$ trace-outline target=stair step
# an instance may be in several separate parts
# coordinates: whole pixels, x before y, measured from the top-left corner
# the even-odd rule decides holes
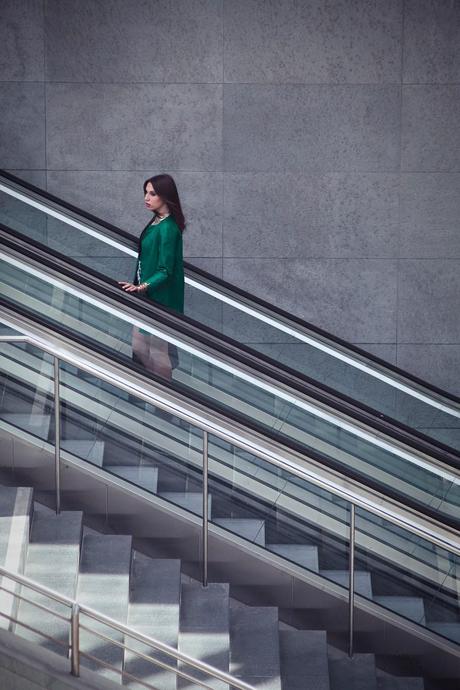
[[[460,623],[451,623],[447,622],[431,623],[428,624],[428,628],[442,635],[447,638],[456,642],[460,645]]]
[[[214,523],[228,530],[241,536],[250,541],[262,546],[265,546],[265,521],[257,519],[233,518],[220,518],[212,520]]]
[[[30,525],[33,505],[33,489],[26,487],[8,487],[0,486],[0,565],[6,569],[14,572],[23,573],[29,540]],[[0,591],[0,609],[5,615],[15,617],[18,605],[17,599],[3,591]],[[19,586],[5,578],[0,578],[0,584],[10,591],[19,592]],[[8,619],[1,616],[0,621],[0,629],[11,629],[12,625]]]
[[[99,612],[123,623],[127,622],[129,599],[129,584],[132,536],[88,534],[84,532],[78,586],[78,598],[79,602],[93,608]],[[106,642],[86,631],[81,631],[80,640],[80,647],[83,652],[89,653],[121,670],[123,661],[123,650]],[[123,643],[123,636],[95,621],[81,617],[88,627]],[[82,657],[82,664],[106,677],[119,682],[120,678],[119,674],[102,666]]]
[[[328,663],[327,635],[325,631],[293,630],[281,630],[279,634],[280,638],[280,657],[282,686],[283,690],[330,690]]]
[[[377,674],[377,684],[378,690],[424,690],[425,687],[423,678],[417,677],[406,677],[404,676],[398,677],[379,670]]]
[[[62,442],[62,449],[71,453],[81,459],[86,460],[92,464],[102,467],[103,463],[104,449],[104,441],[82,440],[66,440]]]
[[[138,552],[134,552],[133,556],[131,576],[131,594],[127,624],[144,634],[155,638],[175,648],[178,646],[181,585],[180,559],[153,559]],[[124,669],[144,681],[164,690],[176,690],[176,676],[135,656],[129,652],[125,652]],[[157,658],[171,666],[175,666],[175,660],[171,657],[129,638],[126,642],[134,649]],[[124,681],[131,689],[140,690],[143,686],[133,681]]]
[[[203,497],[201,492],[163,492],[158,495],[164,499],[183,508],[188,511],[201,516],[203,513]],[[211,513],[212,496],[208,495],[208,516],[210,519]]]
[[[127,480],[136,485],[152,493],[157,493],[158,475],[158,470],[156,467],[142,466],[124,466],[116,465],[114,466],[105,466],[105,469],[117,476]]]
[[[318,548],[314,546],[291,544],[267,544],[267,549],[274,552],[303,567],[318,573],[319,568],[318,559]]]
[[[422,625],[425,625],[425,612],[423,599],[419,597],[395,596],[375,596],[374,601],[382,606]]]
[[[375,662],[375,658],[374,654],[356,654],[350,659],[346,653],[328,644],[329,673],[331,689],[362,690],[377,690],[377,683]]]
[[[34,413],[7,413],[2,415],[2,419],[7,423],[26,431],[43,440],[48,440],[51,416],[46,414]]]
[[[372,599],[372,590],[371,573],[364,571],[356,571],[354,577],[354,587],[355,593],[359,594],[369,599]],[[331,580],[348,589],[349,583],[349,572],[345,570],[321,570],[320,574],[327,579]]]
[[[262,686],[265,690],[281,690],[280,671],[278,617],[278,609],[274,607],[239,607],[230,609],[230,671],[232,675],[256,687]]]
[[[180,616],[179,650],[188,655],[203,661],[219,669],[228,673],[229,669],[230,642],[229,621],[229,584],[213,583],[204,588],[196,584],[183,584],[181,601]],[[180,662],[178,668],[218,690],[226,690],[227,686],[222,682],[202,674]],[[177,678],[177,688],[190,687],[190,683],[184,679]]]
[[[58,516],[51,510],[46,511],[38,508],[34,513],[31,532],[31,537],[26,560],[25,575],[33,580],[50,588],[63,595],[75,600],[79,566],[83,514],[79,511],[62,512]],[[68,623],[22,600],[19,605],[18,620],[66,644],[68,643],[69,628]],[[50,609],[60,615],[69,616],[69,608],[24,587],[21,591],[25,597]],[[64,654],[64,648],[58,643],[54,643],[40,635],[18,625],[16,633],[46,648]]]
[[[1,403],[2,417],[6,414],[23,414],[30,415],[33,409],[33,413],[50,414],[50,408],[53,403],[44,396],[36,400],[34,391],[27,390],[19,383],[18,379],[8,381],[1,392]],[[15,356],[22,360],[25,353],[20,353],[18,348]],[[10,363],[14,368],[14,363],[10,359]]]

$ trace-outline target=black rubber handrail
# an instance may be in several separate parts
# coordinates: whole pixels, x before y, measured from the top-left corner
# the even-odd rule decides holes
[[[421,386],[431,393],[445,398],[455,404],[460,405],[460,397],[418,377],[413,374],[390,363],[361,348],[342,339],[337,336],[314,325],[244,290],[185,261],[184,265],[187,272],[195,274],[227,291],[232,292],[237,296],[252,302],[257,306],[291,322],[302,329],[309,330],[314,334],[371,362],[418,386]],[[90,222],[108,230],[119,237],[124,239],[131,248],[138,248],[138,238],[134,235],[113,224],[69,203],[62,199],[4,170],[0,170],[0,176],[29,190],[34,193],[72,213],[80,216]],[[300,379],[305,376],[300,372],[295,372]]]
[[[38,262],[46,268],[59,273],[85,286],[89,284],[88,277],[97,282],[97,290],[110,299],[124,306],[129,306],[148,318],[154,317],[155,321],[213,350],[219,354],[237,361],[236,366],[240,363],[270,378],[272,382],[291,388],[295,392],[309,396],[339,413],[344,414],[365,425],[411,447],[418,452],[426,454],[456,470],[460,470],[460,454],[454,449],[374,410],[324,385],[304,376],[300,379],[296,371],[273,361],[272,359],[245,346],[184,315],[181,315],[147,299],[129,294],[121,290],[116,282],[92,268],[84,266],[74,259],[69,258],[31,238],[26,238],[19,232],[0,223],[0,237],[3,244],[25,257]]]

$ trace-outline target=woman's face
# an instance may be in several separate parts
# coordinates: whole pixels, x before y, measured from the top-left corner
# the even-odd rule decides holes
[[[156,194],[151,182],[148,182],[146,186],[145,196],[144,198],[146,207],[152,211],[156,211],[161,208],[164,204],[163,200]]]

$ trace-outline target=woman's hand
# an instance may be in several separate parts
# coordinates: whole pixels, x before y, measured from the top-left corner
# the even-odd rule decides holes
[[[133,283],[124,281],[119,281],[118,283],[124,291],[132,293],[136,292],[143,293],[147,290],[148,286],[148,285],[149,284],[145,283],[138,285],[134,285]]]

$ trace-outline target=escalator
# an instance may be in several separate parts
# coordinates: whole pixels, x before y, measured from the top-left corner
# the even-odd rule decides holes
[[[358,609],[375,618],[389,616],[394,626],[401,620],[421,639],[431,636],[452,653],[460,632],[458,527],[460,520],[458,432],[460,414],[458,400],[340,342],[192,268],[187,273],[190,313],[184,318],[121,292],[115,282],[120,273],[104,274],[55,250],[89,237],[134,260],[136,240],[4,174],[2,178],[0,281],[3,331],[11,336],[1,344],[2,380],[1,428],[44,450],[54,445],[53,356],[60,359],[61,393],[60,447],[68,460],[127,483],[153,497],[159,506],[171,505],[201,523],[207,515],[213,536],[231,539],[290,572],[312,590],[347,601],[351,512],[356,533],[356,589]],[[147,373],[132,361],[131,330],[137,325],[178,348],[178,364],[169,383]],[[41,481],[53,468],[23,461],[14,470]],[[273,332],[285,341],[277,362],[266,355]],[[328,623],[320,595],[312,608],[320,625]],[[287,354],[296,348],[303,353],[295,370]],[[218,574],[222,557],[217,557],[209,565]],[[192,564],[201,561],[197,554],[189,559]],[[205,476],[203,455],[209,458]]]
[[[410,429],[416,437],[429,439],[444,449],[460,450],[460,416],[459,399],[279,309],[191,265],[186,263],[186,315],[207,332],[206,326],[220,336],[221,341],[239,345],[241,359],[248,352],[259,355],[259,361],[269,364],[280,373],[291,373],[291,381],[298,386],[328,393],[354,406],[355,414],[373,413],[374,421],[387,420],[400,429]],[[128,233],[86,213],[7,173],[0,171],[0,221],[26,238],[34,239],[49,247],[78,259],[78,263],[97,270],[112,279],[132,279],[137,249],[137,239]]]
[[[68,328],[79,333],[84,321],[86,335],[110,352],[123,352],[128,361],[131,357],[131,330],[139,315],[150,316],[153,332],[178,348],[180,365],[174,372],[173,383],[237,413],[301,452],[307,450],[310,459],[403,500],[457,527],[460,522],[459,456],[460,401],[317,331],[202,272],[187,266],[188,314],[184,319],[145,300],[122,294],[114,279],[120,278],[120,257],[129,262],[128,274],[134,273],[135,240],[122,231],[106,226],[40,191],[3,172],[0,182],[2,233],[2,245],[13,254],[2,262],[2,273],[5,277],[2,294],[40,314],[45,308],[52,322],[62,324],[62,311],[51,307],[58,293],[62,301]],[[281,338],[289,342],[277,352],[276,362],[260,352],[266,342]],[[304,349],[297,368],[287,367],[281,356],[293,346]],[[91,262],[80,256],[78,261],[64,258],[51,247],[67,248],[66,255],[89,253],[88,238],[93,256]],[[93,257],[107,253],[107,246],[114,254],[117,270]],[[75,289],[60,287],[61,273],[72,279]],[[44,276],[43,265],[56,283],[49,284],[49,276]],[[98,272],[86,264],[97,261]],[[14,251],[22,250],[24,258],[14,256]],[[39,262],[31,275],[32,260]],[[258,342],[245,343],[257,334]],[[214,317],[218,311],[221,315],[219,324]],[[86,297],[78,292],[83,285]]]

